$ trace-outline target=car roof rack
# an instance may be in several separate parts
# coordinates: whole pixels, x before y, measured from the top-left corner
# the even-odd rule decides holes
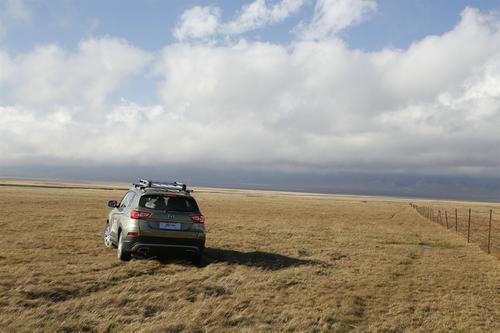
[[[186,184],[175,181],[175,182],[154,181],[146,179],[140,179],[138,183],[134,183],[133,185],[137,188],[143,189],[144,190],[148,188],[156,189],[160,189],[168,191],[173,191],[190,193],[192,190],[188,190]]]

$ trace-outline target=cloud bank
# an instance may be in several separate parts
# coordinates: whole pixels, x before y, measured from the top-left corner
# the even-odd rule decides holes
[[[441,36],[430,36],[415,42],[407,49],[385,49],[372,53],[351,48],[335,33],[357,22],[377,8],[372,1],[351,2],[352,10],[345,9],[347,2],[319,0],[310,23],[300,26],[304,33],[287,45],[241,40],[234,42],[203,40],[222,27],[238,33],[259,25],[281,20],[302,5],[302,1],[283,1],[273,6],[257,1],[244,8],[233,24],[221,23],[217,8],[195,7],[183,15],[174,33],[180,41],[153,55],[122,40],[108,37],[83,40],[75,52],[69,52],[56,45],[41,45],[24,54],[14,55],[0,50],[0,145],[1,165],[82,165],[133,164],[138,166],[182,164],[216,168],[220,165],[248,170],[323,173],[340,172],[481,176],[497,177],[500,164],[498,125],[500,121],[500,19],[467,7],[454,28]],[[140,105],[126,99],[116,104],[109,99],[126,81],[145,74],[157,76],[158,104]],[[330,13],[329,7],[338,9]]]

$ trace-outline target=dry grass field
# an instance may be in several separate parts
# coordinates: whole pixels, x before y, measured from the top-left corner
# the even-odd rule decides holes
[[[109,199],[120,199],[124,191],[90,184],[68,188],[57,188],[0,186],[0,331],[13,332],[327,332],[500,332],[500,260],[481,251],[477,245],[465,243],[464,238],[419,216],[404,199],[201,189],[194,194],[208,220],[207,256],[205,266],[198,269],[183,259],[137,259],[127,263],[118,262],[114,251],[103,246],[101,235],[108,209],[105,202]]]

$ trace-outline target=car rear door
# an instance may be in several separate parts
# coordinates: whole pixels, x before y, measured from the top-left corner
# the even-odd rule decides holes
[[[196,202],[193,198],[184,196],[178,196],[170,194],[160,195],[146,195],[142,197],[139,202],[140,211],[148,212],[150,215],[141,219],[139,223],[140,233],[143,236],[159,237],[178,238],[197,238],[199,233],[203,231],[203,224],[194,221],[197,216],[201,216]]]

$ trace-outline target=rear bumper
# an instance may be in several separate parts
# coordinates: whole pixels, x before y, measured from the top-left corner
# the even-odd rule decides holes
[[[189,252],[200,253],[203,249],[205,245],[205,239],[172,238],[160,237],[149,237],[141,236],[137,238],[129,239],[124,241],[124,246],[128,252],[139,252],[155,250],[168,249],[172,249]]]

